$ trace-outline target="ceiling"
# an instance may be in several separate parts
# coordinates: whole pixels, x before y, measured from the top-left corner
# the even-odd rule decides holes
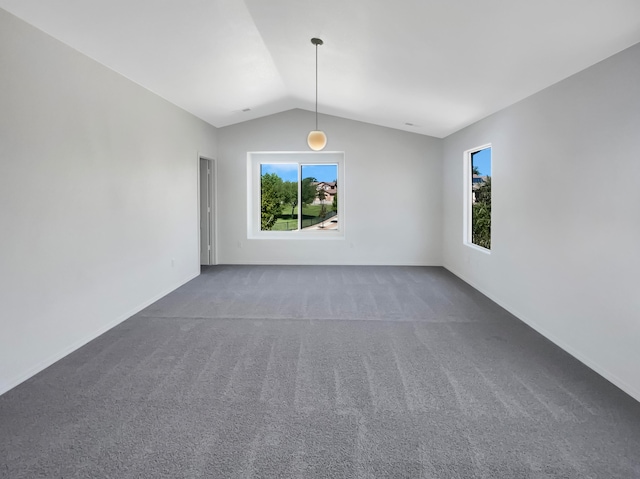
[[[640,41],[640,0],[397,0],[133,0],[0,0],[0,7],[215,126],[221,127],[295,108],[314,111],[315,77],[315,50],[309,39],[317,35],[326,43],[319,47],[319,112],[442,138]]]

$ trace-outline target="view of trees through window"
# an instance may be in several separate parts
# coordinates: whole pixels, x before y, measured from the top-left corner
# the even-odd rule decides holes
[[[471,165],[471,223],[471,242],[476,245],[489,249],[491,248],[491,148],[489,147],[471,153],[470,157]]]
[[[319,164],[273,163],[260,165],[261,185],[260,193],[261,199],[261,231],[322,230],[338,229],[337,164]]]

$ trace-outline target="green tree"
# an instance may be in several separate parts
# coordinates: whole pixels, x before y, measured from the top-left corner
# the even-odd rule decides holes
[[[295,208],[298,204],[298,182],[287,181],[283,183],[282,194],[282,200],[283,204],[291,207],[291,218],[293,219],[294,212]]]
[[[312,177],[308,177],[303,179],[302,178],[301,189],[301,201],[302,205],[306,205],[311,204],[316,197],[317,192],[315,183],[318,181]]]
[[[268,173],[261,176],[261,230],[271,230],[282,210],[283,182],[281,178],[276,173]]]
[[[488,203],[490,207],[491,201],[491,178],[492,177],[488,176],[485,181],[478,189],[476,193],[476,201],[481,202]]]
[[[476,197],[476,201],[472,206],[472,242],[477,245],[485,248],[490,249],[491,245],[491,177],[488,177],[485,183],[478,188],[475,193]]]
[[[327,213],[325,202],[326,197],[326,193],[324,189],[320,187],[317,191],[317,198],[319,199],[321,206],[321,208],[318,215],[322,220],[321,228],[322,227],[324,227],[324,218],[326,217]]]
[[[337,212],[338,210],[338,206],[337,193],[336,193],[333,198],[332,206],[332,210]]]

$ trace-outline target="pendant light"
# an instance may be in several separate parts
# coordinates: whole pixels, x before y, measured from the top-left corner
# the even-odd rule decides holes
[[[315,106],[316,128],[308,134],[307,141],[309,148],[315,151],[321,151],[326,145],[327,141],[327,137],[325,133],[318,129],[318,54],[318,46],[323,45],[323,41],[318,38],[311,38],[311,43],[315,45],[316,55],[316,89]]]

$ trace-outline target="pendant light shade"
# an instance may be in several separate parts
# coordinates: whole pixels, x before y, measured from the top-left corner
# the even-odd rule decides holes
[[[323,41],[318,38],[311,38],[311,43],[315,45],[316,55],[316,89],[315,106],[316,128],[308,134],[307,141],[309,148],[314,151],[318,151],[323,150],[327,143],[327,137],[325,133],[318,129],[318,107],[317,109],[318,101],[318,57],[317,48],[319,45],[323,45]]]
[[[318,130],[313,130],[308,134],[307,141],[309,148],[315,151],[320,151],[326,146],[327,142],[327,138],[326,134],[322,131]]]

